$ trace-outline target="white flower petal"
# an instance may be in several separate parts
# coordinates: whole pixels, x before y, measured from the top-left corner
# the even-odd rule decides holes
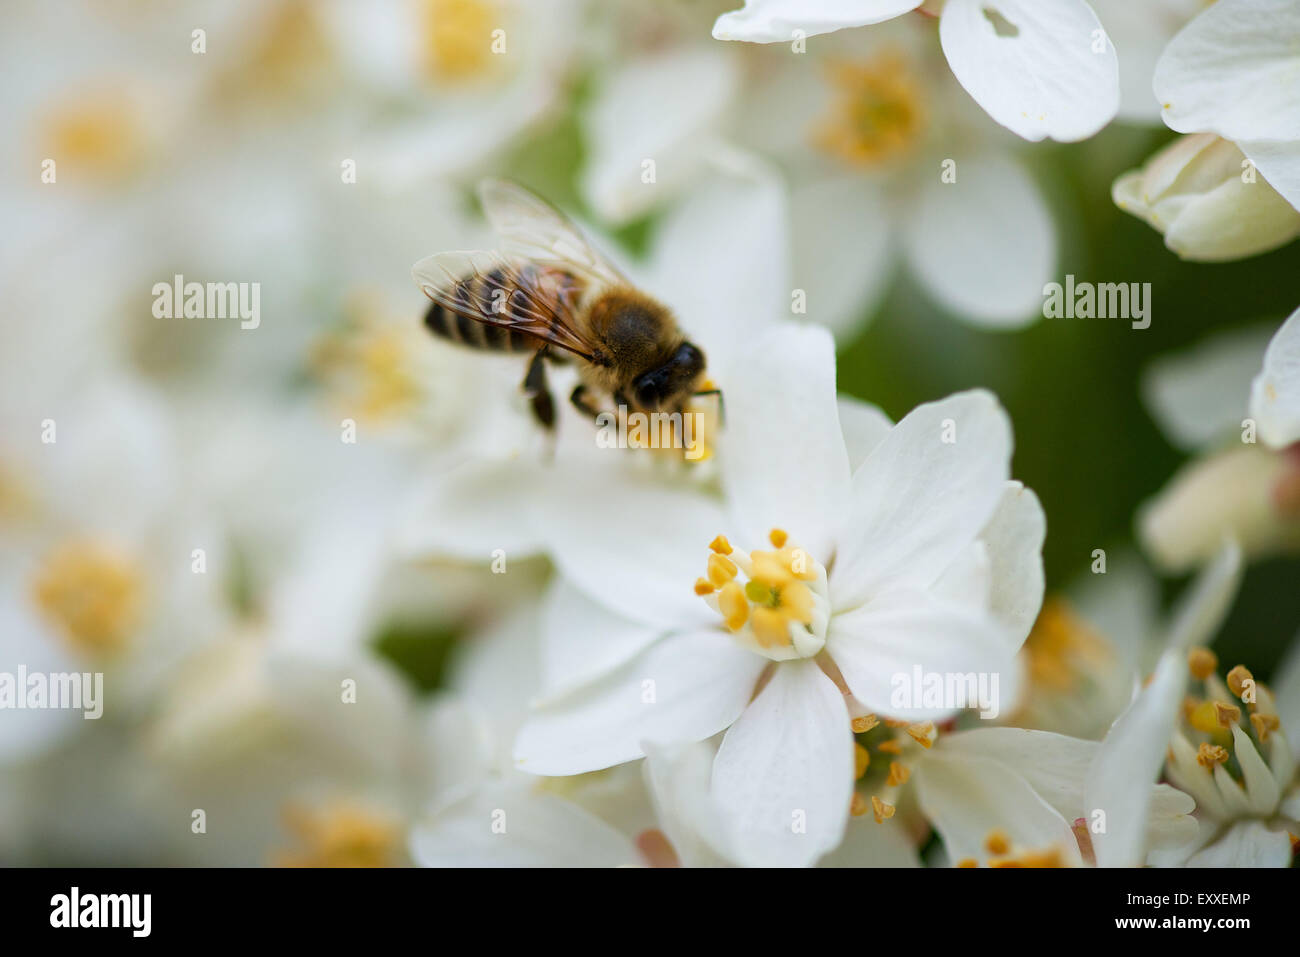
[[[1276,809],[1281,797],[1281,792],[1272,771],[1261,756],[1248,735],[1237,724],[1231,727],[1234,745],[1233,750],[1242,770],[1243,784],[1255,815],[1270,816]]]
[[[790,292],[787,207],[784,185],[772,169],[753,160],[731,164],[708,175],[668,212],[654,234],[650,262],[641,270],[645,288],[670,304],[682,329],[704,350],[711,370],[725,368],[736,348],[768,323],[790,313]]]
[[[859,175],[800,181],[792,188],[790,226],[793,250],[792,286],[805,292],[808,319],[830,327],[840,341],[847,341],[860,330],[886,292],[894,273],[895,257],[893,215],[880,191]],[[787,312],[791,290],[785,289]]]
[[[1195,646],[1210,644],[1226,617],[1237,595],[1243,570],[1241,549],[1232,541],[1223,544],[1213,558],[1203,569],[1177,602],[1169,622],[1166,644],[1170,647],[1183,651]]]
[[[719,16],[713,28],[714,39],[755,42],[790,42],[799,35],[812,36],[847,28],[877,23],[899,16],[920,6],[923,0],[745,0],[744,7]]]
[[[738,75],[728,51],[711,47],[668,48],[621,65],[597,91],[583,118],[585,138],[591,152],[579,184],[586,200],[605,221],[623,222],[644,214],[682,187],[703,169],[706,155],[713,144],[711,134],[737,89]],[[647,160],[654,162],[654,178],[645,177]]]
[[[1188,859],[1186,866],[1196,868],[1228,867],[1239,868],[1263,867],[1282,868],[1290,866],[1292,853],[1290,837],[1284,829],[1270,830],[1263,822],[1248,820],[1235,823],[1224,836]]]
[[[573,802],[528,785],[495,783],[481,787],[430,812],[411,830],[410,853],[417,864],[427,867],[610,867],[638,865],[642,862],[633,841]]]
[[[1238,433],[1242,427],[1251,380],[1256,375],[1273,327],[1271,323],[1242,330],[1236,329],[1215,334],[1181,352],[1163,355],[1152,362],[1143,374],[1142,387],[1144,402],[1163,432],[1180,448],[1193,451]]]
[[[732,816],[743,864],[761,866],[807,866],[840,843],[848,817],[853,778],[852,736],[849,717],[841,692],[813,661],[798,661],[778,664],[768,684],[725,735],[714,763],[713,788],[716,799]]]
[[[1297,81],[1300,59],[1294,40],[1300,33],[1300,8],[1291,0],[1221,0],[1201,13],[1171,41],[1157,65],[1154,80],[1155,94],[1163,106],[1165,122],[1179,132],[1211,131],[1232,140],[1300,140],[1300,85]]]
[[[1009,836],[1016,849],[1040,851],[1058,847],[1067,862],[1078,862],[1077,845],[1069,824],[1012,769],[996,760],[934,750],[918,762],[914,777],[920,807],[939,833],[949,857],[954,862],[970,858],[982,862],[990,857],[984,845],[990,833],[998,829]]]
[[[1099,743],[1049,732],[1014,728],[982,728],[942,736],[938,745],[939,752],[993,759],[1012,769],[1066,820],[1089,819],[1089,811],[1085,806],[1085,789],[1089,771],[1100,747]],[[1148,816],[1147,841],[1151,847],[1163,847],[1185,843],[1196,834],[1196,824],[1191,815],[1196,803],[1187,795],[1162,783],[1150,787],[1151,810]]]
[[[616,614],[561,579],[553,585],[547,596],[543,610],[543,640],[541,662],[541,693],[546,699],[559,696],[619,667],[640,653],[663,633],[663,629],[637,623]]]
[[[837,400],[840,424],[849,458],[850,471],[855,471],[881,441],[885,440],[894,424],[885,413],[876,406],[851,396],[841,395]]]
[[[528,463],[520,460],[469,463],[430,480],[418,508],[407,523],[397,531],[396,547],[407,555],[421,557],[435,555],[488,563],[496,549],[503,549],[510,560],[521,559],[540,551],[540,541],[531,521],[531,510],[527,505],[537,474]]]
[[[923,178],[916,203],[902,214],[903,239],[911,267],[933,295],[950,311],[979,325],[1004,329],[1019,328],[1042,318],[1043,286],[1052,279],[1056,265],[1056,239],[1053,219],[1035,182],[1018,163],[994,153],[957,161],[956,183],[943,183],[937,175]],[[998,230],[987,229],[989,222],[999,222]]]
[[[1170,40],[1200,9],[1200,0],[1145,0],[1136,4],[1130,0],[1089,0],[1090,4],[1105,27],[1115,46],[1118,62],[1121,99],[1118,119],[1153,125],[1161,124],[1161,106],[1153,91],[1152,82],[1157,62]]]
[[[836,849],[821,859],[818,866],[828,868],[915,868],[921,866],[918,850],[906,829],[887,822],[878,824],[870,818],[850,819],[842,842]]]
[[[918,407],[901,420],[854,473],[848,514],[842,519],[836,558],[830,582],[832,604],[838,611],[853,608],[891,584],[905,583],[916,588],[928,587],[977,536],[993,515],[1007,483],[1012,442],[1010,422],[992,394],[977,389]]]
[[[709,541],[728,527],[721,506],[707,497],[630,471],[594,473],[589,470],[558,470],[540,499],[546,503],[537,516],[538,529],[560,571],[570,583],[614,612],[651,626],[701,625],[717,619],[691,587],[706,565]],[[628,455],[630,450],[609,449],[605,455]]]
[[[999,675],[1013,666],[1014,649],[1009,647],[1004,629],[981,610],[948,602],[931,593],[898,589],[852,611],[832,617],[826,648],[855,698],[873,712],[915,720],[947,717],[962,705],[948,702],[938,708],[913,699],[912,688],[914,670],[920,667],[922,675],[975,674]],[[967,702],[973,708],[979,702]]]
[[[1096,133],[1118,113],[1120,95],[1117,57],[1092,9],[1082,0],[1053,0],[1050,4],[1031,0],[948,0],[940,17],[940,39],[952,71],[965,89],[996,121],[1027,140],[1038,141],[1046,137],[1065,142],[1084,139]],[[985,10],[997,11],[1014,35],[1001,36]],[[1103,43],[1102,53],[1093,51],[1099,34]]]
[[[677,633],[659,641],[615,673],[556,702],[538,709],[521,730],[515,745],[516,767],[534,774],[567,775],[597,770],[644,756],[643,742],[702,741],[727,727],[743,712],[767,660],[742,649],[718,629]]]
[[[825,329],[788,322],[779,324],[755,339],[720,376],[727,403],[728,420],[720,442],[724,487],[739,526],[740,542],[754,546],[765,542],[772,528],[784,528],[795,542],[820,562],[828,556],[833,530],[849,488],[848,456],[839,423],[835,386],[834,345]]]
[[[1123,867],[1142,865],[1146,851],[1146,823],[1151,800],[1151,787],[1162,767],[1186,684],[1187,668],[1185,651],[1174,646],[1163,656],[1152,681],[1116,721],[1096,755],[1084,789],[1086,816],[1091,820],[1098,811],[1105,813],[1105,831],[1091,835],[1098,866]]]
[[[1237,144],[1244,154],[1252,161],[1264,180],[1296,210],[1300,210],[1300,141],[1243,140]]]
[[[1041,550],[1046,536],[1046,517],[1036,494],[1019,482],[1011,481],[1007,485],[995,512],[980,536],[990,558],[991,585],[989,593],[990,610],[1007,628],[1008,639],[1013,643],[1013,650],[1020,647],[1037,617],[1042,604],[1045,584]]]
[[[1255,377],[1250,388],[1250,413],[1258,425],[1259,437],[1271,446],[1278,447],[1287,445],[1300,439],[1300,308],[1290,316],[1270,341],[1264,355],[1263,369]]]
[[[730,866],[737,860],[731,818],[714,798],[711,789],[712,766],[716,750],[706,742],[660,745],[647,742],[644,769],[658,820],[684,867],[711,867]]]

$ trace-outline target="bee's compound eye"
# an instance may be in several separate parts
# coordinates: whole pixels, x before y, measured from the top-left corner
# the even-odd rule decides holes
[[[675,353],[672,361],[673,365],[677,367],[679,375],[693,376],[702,371],[705,365],[704,355],[693,343],[684,342]]]
[[[662,388],[665,377],[659,369],[638,378],[634,385],[634,394],[637,404],[643,408],[655,408],[661,400]]]

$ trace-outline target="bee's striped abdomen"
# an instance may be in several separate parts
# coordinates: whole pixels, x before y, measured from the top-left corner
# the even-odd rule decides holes
[[[498,316],[508,322],[512,299],[517,293],[517,287],[498,269],[484,275],[473,275],[457,283],[449,292],[456,309],[434,301],[425,316],[425,324],[434,334],[469,347],[491,351],[522,352],[535,350],[541,344],[537,338],[503,324],[493,324],[490,320]]]

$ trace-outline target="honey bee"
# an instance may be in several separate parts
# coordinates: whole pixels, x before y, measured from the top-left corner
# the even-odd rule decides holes
[[[705,355],[684,336],[668,308],[639,290],[587,243],[575,226],[554,207],[520,186],[491,178],[481,183],[478,191],[488,220],[502,239],[500,251],[442,252],[419,261],[412,269],[414,279],[431,301],[424,323],[432,333],[475,349],[531,354],[522,386],[536,419],[548,430],[555,426],[555,404],[546,380],[546,363],[575,362],[580,380],[569,400],[581,412],[595,419],[600,416],[599,398],[612,399],[624,412],[682,412],[692,396],[718,394],[717,389],[704,389]]]

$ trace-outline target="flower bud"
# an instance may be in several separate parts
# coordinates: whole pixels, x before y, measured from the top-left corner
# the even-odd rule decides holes
[[[1300,235],[1300,213],[1274,190],[1235,144],[1209,133],[1184,135],[1153,155],[1142,169],[1130,171],[1119,177],[1112,186],[1112,198],[1119,208],[1148,222],[1164,235],[1167,247],[1186,260],[1213,262],[1234,260],[1273,250]]]
[[[1226,536],[1235,538],[1248,558],[1260,558],[1300,549],[1300,516],[1278,493],[1295,467],[1285,454],[1256,445],[1242,445],[1187,464],[1153,500],[1146,502],[1138,514],[1138,535],[1143,547],[1158,566],[1171,573],[1186,572],[1212,558]]]

